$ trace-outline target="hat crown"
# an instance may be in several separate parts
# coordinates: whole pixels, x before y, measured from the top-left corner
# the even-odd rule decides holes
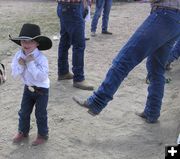
[[[19,35],[19,37],[26,36],[24,37],[29,37],[33,38],[40,35],[41,34],[40,27],[38,25],[34,24],[27,24],[29,23],[23,25]]]
[[[52,47],[52,43],[51,39],[45,36],[42,36],[41,34],[40,27],[38,25],[34,24],[27,23],[23,25],[19,35],[19,37],[15,38],[11,38],[11,37],[9,34],[10,40],[11,40],[17,44],[21,46],[21,40],[34,40],[39,43],[38,48],[40,50],[47,50],[51,48]]]

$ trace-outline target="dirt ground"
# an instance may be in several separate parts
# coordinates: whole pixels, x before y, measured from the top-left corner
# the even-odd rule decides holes
[[[87,98],[93,92],[80,90],[72,87],[72,81],[67,81],[57,82],[57,58],[58,40],[53,40],[53,48],[45,52],[49,60],[50,71],[49,75],[51,82],[48,110],[50,137],[46,144],[32,148],[31,143],[36,136],[36,123],[33,111],[32,115],[30,136],[28,140],[19,145],[12,144],[12,137],[17,133],[18,117],[23,88],[23,84],[19,81],[12,80],[10,66],[13,54],[18,50],[17,46],[8,40],[9,33],[14,37],[18,36],[22,24],[27,22],[39,24],[43,34],[52,38],[59,35],[59,20],[56,15],[56,2],[52,1],[39,0],[34,1],[6,0],[0,0],[0,62],[5,63],[7,70],[7,82],[0,87],[0,159],[163,159],[165,155],[165,145],[174,144],[176,143],[177,136],[180,130],[180,120],[179,116],[180,112],[179,106],[180,100],[180,68],[179,61],[173,62],[173,69],[166,75],[172,78],[172,81],[166,85],[160,120],[157,124],[147,124],[135,115],[135,111],[142,111],[145,104],[147,93],[147,84],[145,84],[146,71],[145,60],[132,71],[122,84],[107,108],[97,117],[92,117],[83,109],[73,102],[72,96],[77,95]],[[150,10],[149,4],[145,3],[115,3],[112,8],[110,16],[109,30],[113,32],[113,36],[101,35],[101,20],[100,18],[97,33],[97,37],[92,38],[86,43],[85,60],[85,71],[86,79],[95,85],[96,89],[104,78],[107,71],[110,66],[113,59],[131,35],[147,16]],[[85,24],[87,34],[90,38],[90,24],[89,22]],[[71,52],[70,54],[70,65],[71,63]],[[92,10],[95,8],[93,4]]]

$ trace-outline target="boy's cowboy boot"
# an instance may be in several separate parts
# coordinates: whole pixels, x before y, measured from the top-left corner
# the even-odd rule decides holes
[[[32,146],[35,146],[43,144],[48,140],[48,135],[46,136],[42,136],[38,134],[36,139],[34,139],[36,140],[32,142]]]
[[[13,139],[13,143],[19,143],[24,140],[27,139],[28,135],[29,134],[23,134],[22,132],[18,132]]]

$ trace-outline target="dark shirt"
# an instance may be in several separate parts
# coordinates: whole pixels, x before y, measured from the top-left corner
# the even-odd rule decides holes
[[[82,1],[80,0],[57,0],[57,2],[66,3],[80,3]]]
[[[170,8],[179,9],[180,11],[180,0],[150,0],[150,1],[153,7],[154,6],[158,6]]]

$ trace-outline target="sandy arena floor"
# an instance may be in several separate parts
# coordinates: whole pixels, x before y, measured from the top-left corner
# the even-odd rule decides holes
[[[48,110],[50,137],[46,144],[36,147],[31,147],[31,142],[36,136],[36,123],[33,111],[32,115],[30,136],[29,140],[19,145],[12,144],[12,139],[17,131],[18,119],[18,112],[22,96],[23,86],[21,82],[12,80],[10,67],[12,56],[18,50],[17,46],[8,40],[8,35],[18,36],[22,24],[27,22],[39,24],[43,34],[52,38],[55,35],[59,35],[59,20],[56,15],[56,2],[52,1],[34,1],[34,2],[15,0],[0,0],[0,61],[6,65],[7,69],[7,82],[0,87],[0,159],[163,159],[165,155],[165,144],[175,144],[177,136],[180,130],[180,120],[179,116],[180,112],[179,106],[180,100],[180,66],[177,60],[173,65],[173,70],[166,75],[172,78],[171,84],[166,84],[164,99],[159,123],[150,125],[146,123],[135,115],[135,111],[142,111],[145,104],[148,86],[145,82],[146,73],[145,60],[129,74],[128,78],[124,81],[107,108],[97,117],[92,117],[83,109],[73,102],[72,96],[77,95],[87,98],[93,92],[80,90],[72,87],[72,81],[67,81],[57,82],[57,58],[58,40],[53,40],[53,48],[45,52],[49,60],[51,86]],[[101,35],[101,19],[100,19],[97,32],[97,37],[91,38],[87,43],[85,54],[85,74],[88,81],[94,84],[96,89],[102,81],[113,59],[124,44],[149,13],[150,9],[149,4],[131,3],[117,3],[113,5],[110,16],[109,30],[113,32],[113,36]],[[87,34],[90,38],[90,23],[86,23],[86,28]],[[71,52],[70,54],[70,65],[71,63]]]

